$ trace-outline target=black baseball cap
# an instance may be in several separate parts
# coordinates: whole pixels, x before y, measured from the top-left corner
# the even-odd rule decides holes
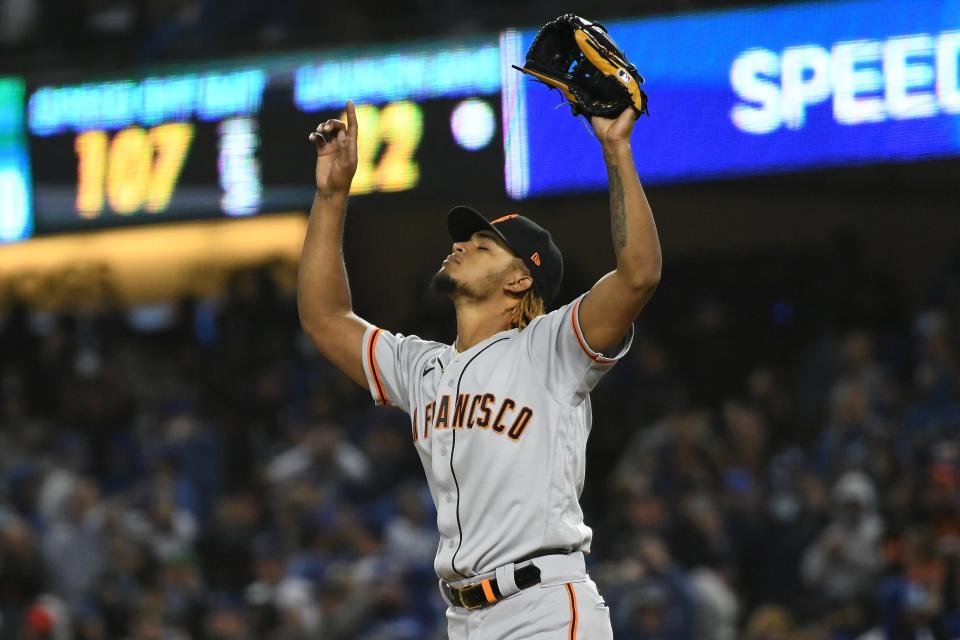
[[[511,214],[489,221],[472,208],[465,206],[456,206],[448,213],[448,228],[452,239],[456,242],[462,242],[470,239],[473,234],[479,231],[490,231],[496,235],[524,262],[532,276],[534,289],[547,305],[551,304],[558,293],[563,273],[563,262],[562,255],[549,232],[528,218],[517,214]]]

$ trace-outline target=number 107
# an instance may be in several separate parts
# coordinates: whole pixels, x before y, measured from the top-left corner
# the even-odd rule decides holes
[[[76,137],[75,148],[78,159],[78,182],[76,210],[84,218],[96,218],[102,213],[106,203],[116,214],[129,215],[144,209],[152,214],[161,211],[168,206],[175,185],[182,169],[193,135],[193,125],[189,123],[171,123],[148,129],[129,127],[118,132],[111,142],[106,131],[96,130],[83,132]]]

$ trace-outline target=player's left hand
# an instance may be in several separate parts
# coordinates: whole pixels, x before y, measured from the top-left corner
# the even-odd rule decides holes
[[[628,107],[615,119],[593,116],[590,120],[598,139],[602,145],[607,146],[622,143],[629,143],[633,128],[638,116],[637,112],[632,107]]]

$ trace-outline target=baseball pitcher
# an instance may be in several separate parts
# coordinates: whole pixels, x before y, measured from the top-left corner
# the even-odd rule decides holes
[[[661,254],[653,216],[634,167],[630,137],[640,109],[628,105],[614,118],[594,116],[589,119],[601,147],[609,178],[611,232],[617,266],[587,292],[547,313],[554,303],[562,277],[562,256],[550,233],[527,217],[511,213],[491,220],[462,205],[451,209],[446,220],[453,243],[431,285],[451,299],[456,313],[457,335],[452,345],[397,334],[369,323],[354,314],[342,252],[342,238],[349,191],[357,165],[358,126],[353,104],[346,103],[346,122],[334,119],[322,123],[309,137],[317,149],[315,194],[301,259],[298,286],[299,315],[304,329],[323,354],[355,382],[368,388],[376,404],[397,406],[410,415],[412,442],[421,460],[436,508],[440,541],[435,561],[441,595],[447,604],[448,636],[453,640],[539,640],[612,638],[609,611],[585,568],[584,555],[590,552],[592,536],[578,504],[585,476],[585,447],[591,428],[590,390],[630,347],[634,321],[656,289],[661,273]]]

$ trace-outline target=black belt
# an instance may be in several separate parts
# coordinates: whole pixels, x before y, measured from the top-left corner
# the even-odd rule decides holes
[[[479,609],[491,606],[503,599],[495,578],[487,578],[478,583],[460,587],[454,587],[444,581],[443,585],[452,605],[469,609]],[[540,580],[540,570],[534,563],[514,570],[514,579],[518,588],[522,590],[538,584]]]
[[[453,605],[468,609],[479,609],[491,606],[502,600],[503,596],[497,584],[496,578],[488,578],[476,583],[461,587],[455,587],[443,580],[443,586],[448,597]],[[534,563],[514,569],[514,580],[518,589],[523,590],[540,583],[540,570]],[[562,554],[571,553],[566,549],[545,549],[520,560],[520,562],[545,555]]]

